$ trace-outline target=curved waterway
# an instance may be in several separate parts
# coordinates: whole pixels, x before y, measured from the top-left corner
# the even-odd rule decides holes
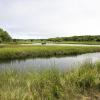
[[[45,44],[48,46],[100,46],[100,45],[93,45],[81,44]]]
[[[100,47],[100,45],[93,45],[81,44],[58,44],[52,43],[43,44],[46,46],[95,46]],[[42,44],[40,43],[35,43],[33,44],[20,44],[23,45],[28,45],[39,46]]]
[[[24,70],[28,68],[35,68],[40,69],[45,67],[46,68],[51,67],[49,68],[54,67],[56,67],[61,69],[65,69],[65,68],[69,69],[73,67],[77,67],[76,66],[85,62],[90,61],[94,63],[94,62],[99,61],[100,61],[100,53],[89,53],[80,55],[74,56],[69,56],[57,58],[56,57],[48,58],[36,58],[32,59],[20,60],[16,60],[4,61],[0,61],[0,68],[2,69],[9,68],[13,68],[21,70]]]

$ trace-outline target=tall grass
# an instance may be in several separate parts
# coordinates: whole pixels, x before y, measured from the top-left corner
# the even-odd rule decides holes
[[[61,71],[55,68],[48,69],[44,69],[36,71],[33,70],[25,72],[19,72],[15,70],[11,69],[7,70],[1,70],[0,73],[0,100],[100,100],[100,63],[94,63],[96,64],[88,63],[84,63],[84,64],[77,68],[69,71],[67,70]]]
[[[1,46],[0,49],[0,59],[18,59],[23,58],[42,57],[46,57],[59,56],[74,55],[85,53],[98,52],[100,52],[100,47],[81,47],[77,46],[79,47],[75,46],[30,46],[26,45],[28,46],[14,45],[10,45],[6,46]]]

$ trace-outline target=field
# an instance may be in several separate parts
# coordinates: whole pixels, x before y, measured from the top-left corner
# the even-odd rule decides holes
[[[73,69],[69,71],[67,70],[61,71],[53,67],[50,69],[42,69],[37,71],[33,70],[29,70],[26,72],[22,72],[11,69],[7,70],[0,70],[0,100],[100,100],[100,63],[97,63],[93,64],[89,62],[87,62],[77,68]]]
[[[62,42],[57,42],[55,43],[62,44],[80,44],[93,45],[100,45],[100,42],[92,41],[82,41],[84,42],[80,41],[75,41],[77,42],[73,41],[64,41]]]
[[[68,56],[72,55],[76,55],[85,53],[100,52],[100,47],[87,47],[83,46],[85,47],[69,46],[32,46],[28,45],[30,46],[26,45],[27,46],[23,45],[25,46],[19,45],[4,45],[0,46],[0,58],[1,60],[10,59],[20,59],[25,58],[23,59],[28,58],[42,57],[46,57],[59,56],[57,57],[62,56],[63,56],[70,55]]]

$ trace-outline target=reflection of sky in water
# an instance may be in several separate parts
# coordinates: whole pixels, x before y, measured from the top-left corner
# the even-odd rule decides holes
[[[38,58],[34,59],[20,60],[16,60],[5,62],[1,62],[0,64],[0,68],[8,68],[10,67],[20,69],[32,68],[36,68],[51,67],[66,68],[76,67],[78,65],[76,64],[81,64],[87,61],[95,62],[99,60],[100,60],[100,53],[90,53],[81,55],[77,56],[72,56],[68,57],[70,56],[58,58],[55,57],[51,58]]]

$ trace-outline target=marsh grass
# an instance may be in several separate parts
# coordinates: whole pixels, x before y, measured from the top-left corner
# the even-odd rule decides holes
[[[88,62],[89,63],[84,63],[84,64],[77,68],[75,68],[69,71],[67,70],[61,71],[58,69],[54,67],[49,69],[43,69],[35,71],[36,70],[25,71],[27,72],[21,72],[11,69],[6,70],[1,70],[0,73],[0,100],[90,100],[88,99],[95,100],[100,100],[100,63],[95,63],[95,64]]]
[[[63,56],[70,55],[68,56],[72,55],[76,55],[85,53],[100,52],[100,47],[81,47],[77,46],[79,47],[75,46],[31,46],[25,45],[27,46],[23,45],[25,46],[19,45],[8,45],[4,46],[1,46],[0,49],[0,60],[11,59],[22,59],[29,58],[44,57],[51,57],[55,56],[60,57],[58,56]]]
[[[62,42],[55,42],[53,43],[62,44],[79,44],[92,45],[100,45],[100,42],[92,41],[64,41]]]

